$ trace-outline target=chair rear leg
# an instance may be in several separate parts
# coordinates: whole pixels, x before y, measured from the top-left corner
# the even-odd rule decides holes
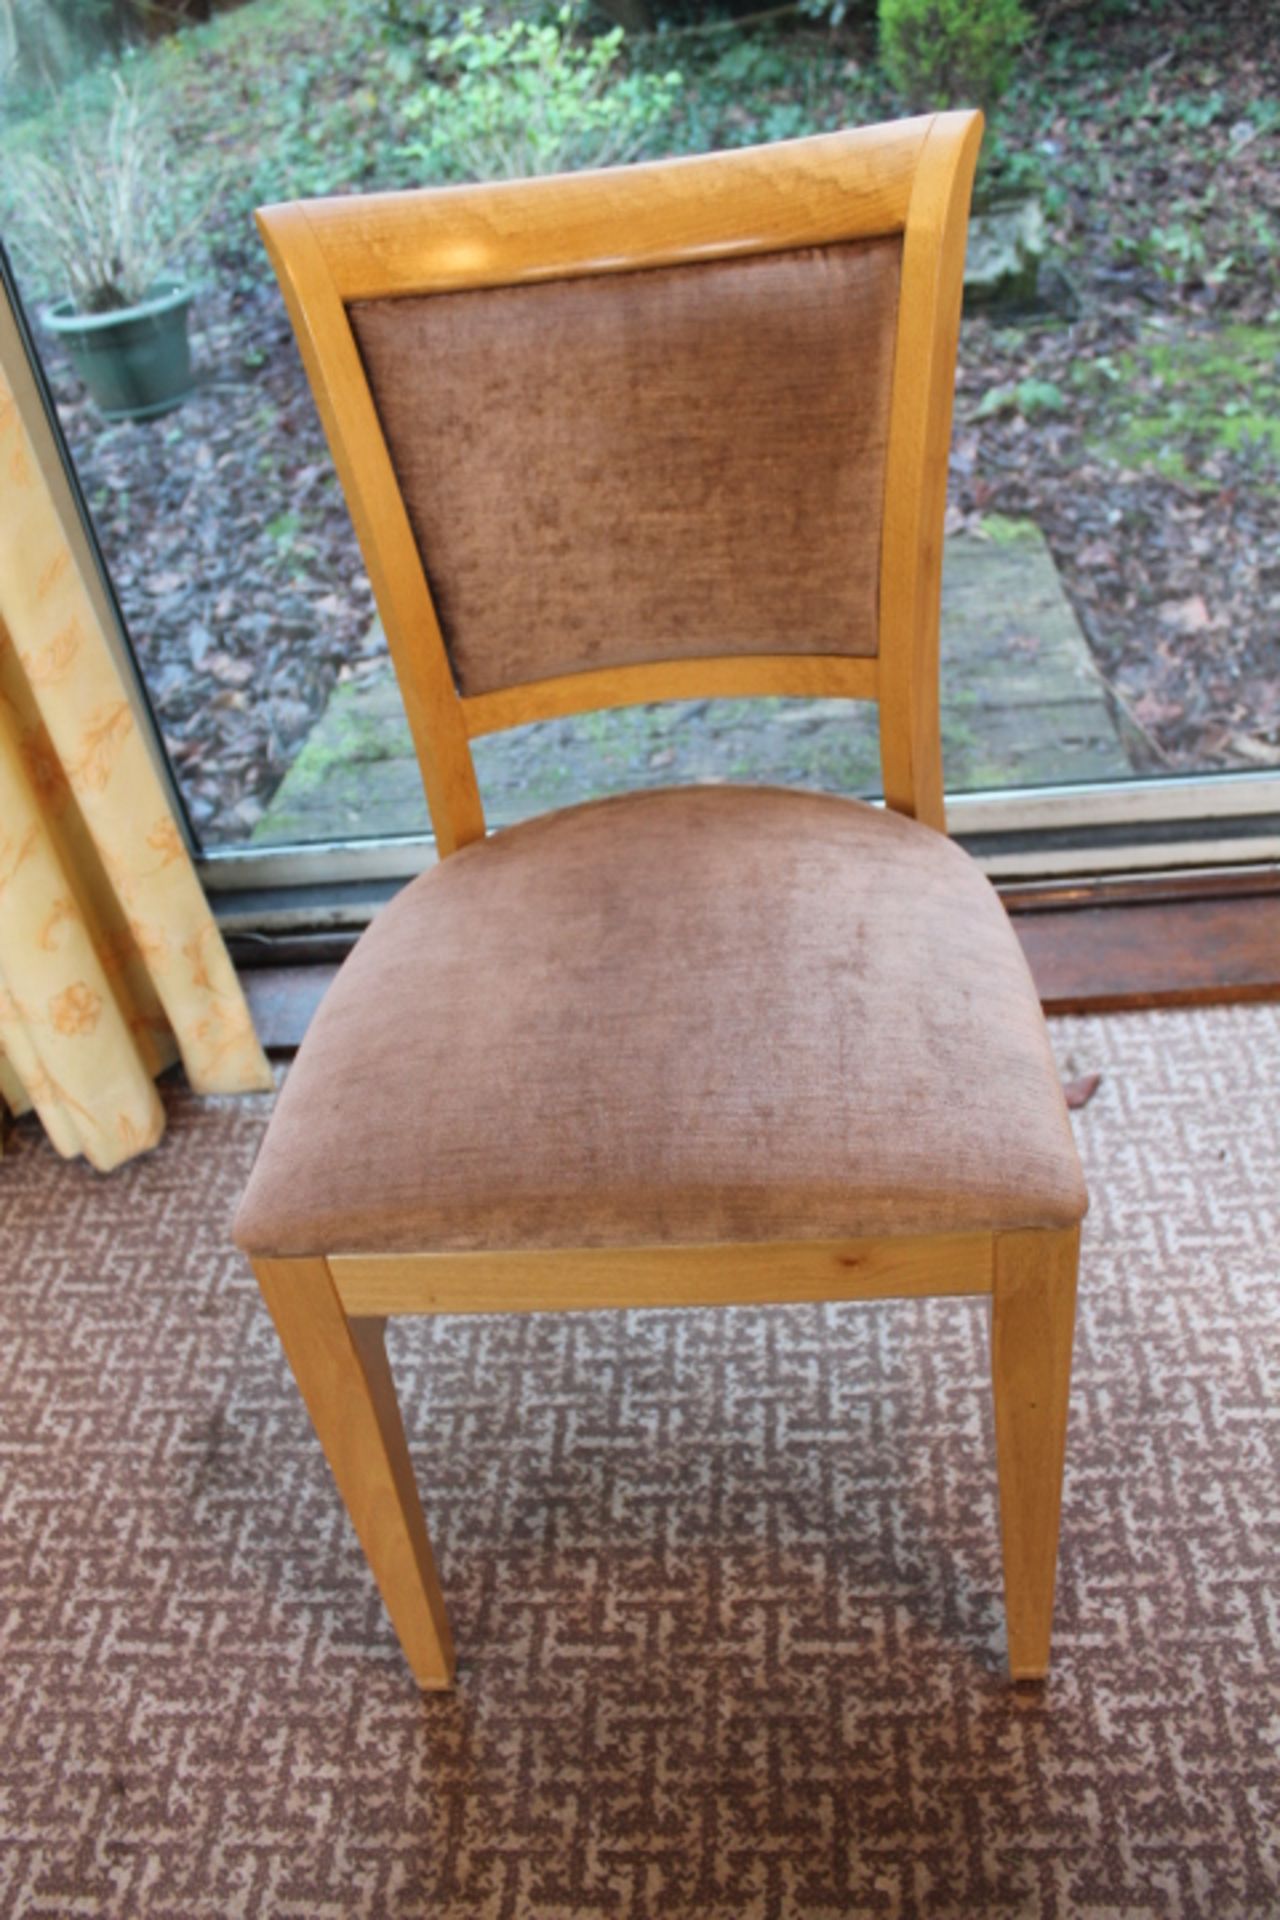
[[[452,1686],[455,1662],[452,1639],[385,1351],[385,1320],[346,1317],[324,1259],[255,1259],[253,1267],[299,1388],[416,1680],[426,1690]]]
[[[996,1237],[992,1315],[992,1366],[1009,1662],[1014,1680],[1041,1679],[1048,1673],[1063,1475],[1080,1233],[1077,1229],[1000,1234]]]

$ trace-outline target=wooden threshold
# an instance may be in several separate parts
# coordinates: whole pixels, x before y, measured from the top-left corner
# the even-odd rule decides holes
[[[1046,1013],[1083,1013],[1280,999],[1280,890],[1221,898],[1197,898],[1021,909],[1011,901],[1013,923],[1021,939]]]
[[[241,981],[261,1044],[270,1052],[289,1054],[296,1051],[314,1014],[337,973],[339,964],[333,961],[278,965],[256,956],[235,956]]]

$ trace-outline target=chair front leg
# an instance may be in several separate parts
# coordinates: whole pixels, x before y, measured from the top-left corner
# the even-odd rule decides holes
[[[346,1317],[324,1259],[255,1259],[253,1268],[296,1380],[415,1678],[423,1689],[446,1689],[453,1683],[455,1661],[451,1634],[384,1347],[385,1320]]]
[[[1014,1680],[1042,1679],[1048,1673],[1065,1449],[1080,1233],[1077,1229],[1013,1232],[996,1236],[992,1309],[992,1366],[1009,1662]]]

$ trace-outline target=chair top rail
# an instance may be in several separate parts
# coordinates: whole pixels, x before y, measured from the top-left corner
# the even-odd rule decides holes
[[[478,185],[317,199],[305,203],[306,219],[321,247],[336,290],[344,304],[363,299],[483,288],[703,261],[868,238],[903,231],[916,168],[935,115],[707,156],[692,156],[613,169]],[[280,209],[267,206],[258,217],[269,232]]]

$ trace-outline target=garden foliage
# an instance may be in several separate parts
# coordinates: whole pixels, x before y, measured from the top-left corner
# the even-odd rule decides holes
[[[1030,25],[1021,0],[879,0],[880,57],[891,81],[914,108],[927,109],[954,106],[991,106],[1004,92],[1012,77],[1017,53]]]
[[[683,82],[675,70],[629,70],[623,57],[620,27],[594,37],[578,37],[573,10],[564,6],[549,20],[516,19],[490,26],[479,8],[467,9],[456,33],[432,39],[427,50],[434,77],[404,106],[404,118],[422,129],[406,150],[427,179],[456,180],[513,177],[625,162],[641,153],[667,119]]]

